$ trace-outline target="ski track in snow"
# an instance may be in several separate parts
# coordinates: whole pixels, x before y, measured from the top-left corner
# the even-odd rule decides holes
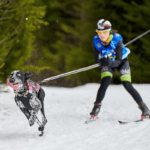
[[[93,107],[93,104],[95,100],[99,84],[88,84],[78,87],[73,88],[53,87],[43,87],[46,93],[45,102],[45,111],[48,122],[45,128],[45,133],[43,137],[38,136],[40,132],[37,130],[39,125],[35,124],[34,126],[30,127],[26,118],[16,105],[14,101],[14,94],[10,88],[9,91],[11,92],[4,93],[0,93],[0,150],[60,150],[97,150],[95,149],[106,150],[110,149],[113,150],[150,150],[150,120],[146,120],[143,122],[135,123],[131,123],[124,125],[119,124],[118,120],[130,121],[135,120],[140,118],[141,112],[135,102],[129,94],[125,90],[122,85],[110,85],[106,93],[106,95],[103,101],[100,114],[99,115],[99,120],[88,124],[84,123]],[[134,84],[134,86],[138,91],[141,95],[144,101],[150,109],[150,84]],[[40,111],[38,115],[41,121],[41,116]]]

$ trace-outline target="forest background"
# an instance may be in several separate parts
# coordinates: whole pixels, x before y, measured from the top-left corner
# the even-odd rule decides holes
[[[37,82],[49,77],[59,74],[89,66],[95,64],[95,62],[92,48],[93,38],[96,35],[95,32],[97,21],[102,18],[108,20],[112,23],[112,28],[117,30],[124,38],[124,44],[146,31],[150,29],[150,1],[148,0],[97,0],[40,0],[0,0],[0,79],[1,83],[5,83],[11,72],[15,70],[20,70],[34,73],[32,80]],[[128,46],[131,51],[128,59],[133,62],[136,68],[134,72],[134,68],[131,64],[132,83],[150,83],[150,34],[148,34]],[[73,75],[46,83],[45,85],[49,85],[70,87],[77,86],[92,82],[96,83],[100,82],[100,68],[96,68],[91,70]],[[112,80],[112,84],[120,84],[119,72],[116,72]]]

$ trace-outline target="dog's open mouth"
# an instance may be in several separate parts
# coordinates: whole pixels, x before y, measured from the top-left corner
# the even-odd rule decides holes
[[[10,78],[8,78],[7,81],[7,85],[11,87],[11,89],[12,87],[14,91],[19,91],[22,86],[22,84],[18,82],[19,83],[11,83],[9,82]]]
[[[17,85],[19,83],[13,83],[13,85]]]

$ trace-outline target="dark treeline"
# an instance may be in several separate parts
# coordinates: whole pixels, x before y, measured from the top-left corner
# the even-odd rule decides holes
[[[112,24],[113,29],[116,29],[124,37],[124,44],[146,31],[150,29],[150,0],[111,0],[97,0],[99,1],[91,0],[49,0],[51,1],[43,0],[34,0],[30,1],[26,0],[22,1],[12,0],[8,1],[0,4],[0,13],[1,17],[0,22],[1,29],[0,44],[0,62],[1,70],[0,68],[1,81],[5,82],[11,71],[16,70],[30,71],[34,73],[33,81],[39,81],[54,75],[70,71],[91,65],[95,63],[92,47],[93,37],[95,34],[96,25],[98,20],[103,18],[109,20]],[[133,62],[136,67],[136,72],[134,68],[131,64],[132,82],[135,83],[150,83],[150,49],[149,51],[150,43],[150,34],[148,34],[128,46],[131,51],[128,59]],[[91,70],[49,82],[47,85],[74,86],[80,85],[91,82],[100,82],[100,68],[96,68]],[[120,83],[119,74],[120,73],[116,72],[111,83]],[[9,9],[8,6],[10,1],[15,3]]]

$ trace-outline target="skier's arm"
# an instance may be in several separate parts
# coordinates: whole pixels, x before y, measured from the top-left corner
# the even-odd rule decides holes
[[[116,58],[114,62],[113,60],[111,67],[118,67],[122,62],[122,41],[121,39],[118,43],[118,44],[115,51],[116,53]]]
[[[100,53],[95,47],[93,43],[93,49],[95,61],[97,63],[99,63],[99,55]]]

